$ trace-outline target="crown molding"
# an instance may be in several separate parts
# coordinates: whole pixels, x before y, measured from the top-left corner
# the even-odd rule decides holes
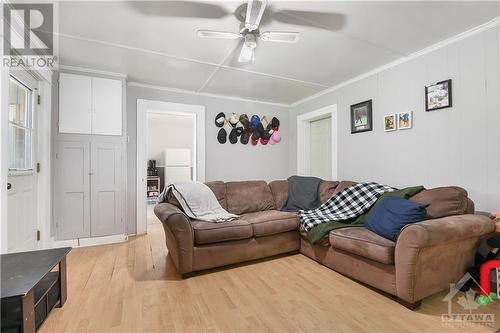
[[[290,107],[290,104],[286,104],[282,103],[266,101],[246,98],[216,94],[195,91],[175,88],[163,86],[153,85],[137,82],[130,81],[127,86],[142,88],[158,90],[171,92],[201,96],[215,98],[230,100],[245,102],[257,103],[275,106],[282,107]]]
[[[58,65],[59,69],[84,73],[101,75],[119,77],[125,79],[127,78],[127,75],[124,73],[115,72],[99,70],[82,67],[73,66],[65,65]]]
[[[488,22],[451,37],[408,55],[409,56],[402,57],[394,61],[378,67],[341,83],[321,91],[317,93],[297,101],[288,105],[294,107],[324,95],[340,89],[356,82],[374,75],[401,64],[422,56],[457,42],[466,38],[477,34],[495,27],[499,26],[500,22],[500,16]]]

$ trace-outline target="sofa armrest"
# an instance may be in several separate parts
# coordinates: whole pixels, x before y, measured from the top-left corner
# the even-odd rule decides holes
[[[180,274],[184,274],[192,272],[193,253],[194,241],[194,232],[189,217],[177,207],[168,203],[160,203],[155,206],[154,211],[155,215],[159,218],[163,225],[166,238],[166,245],[176,267]]]
[[[406,226],[401,232],[396,242],[395,256],[396,286],[398,297],[409,303],[415,303],[430,295],[448,288],[450,283],[456,283],[464,274],[467,268],[473,265],[475,254],[481,239],[494,231],[494,224],[487,216],[467,214],[428,220]]]

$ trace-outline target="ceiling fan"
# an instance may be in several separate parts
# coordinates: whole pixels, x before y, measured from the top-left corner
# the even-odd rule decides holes
[[[300,32],[283,32],[273,31],[259,32],[259,26],[260,24],[267,6],[267,0],[248,0],[245,13],[240,10],[240,14],[235,13],[236,17],[240,16],[242,20],[242,24],[238,33],[232,32],[205,30],[198,30],[197,33],[200,38],[231,39],[243,39],[243,44],[238,58],[238,62],[246,62],[253,61],[255,57],[255,50],[257,46],[257,40],[272,42],[291,43],[296,43],[299,39]]]
[[[186,1],[172,0],[168,1],[129,1],[125,3],[145,15],[152,16],[215,19],[220,19],[233,14],[241,23],[239,32],[230,32],[206,30],[197,30],[198,37],[205,38],[230,39],[241,39],[243,43],[238,62],[248,62],[253,60],[258,40],[263,41],[289,43],[296,43],[299,39],[299,32],[284,32],[274,31],[261,33],[259,29],[262,25],[272,21],[333,31],[341,30],[346,20],[344,14],[339,13],[319,12],[305,10],[281,9],[275,7],[266,0],[249,0],[241,5],[233,12],[228,11],[226,7],[216,1],[194,0]]]

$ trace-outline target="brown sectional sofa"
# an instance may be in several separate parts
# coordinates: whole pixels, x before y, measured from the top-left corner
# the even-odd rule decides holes
[[[288,181],[274,181],[268,184],[264,181],[218,182],[206,183],[215,194],[222,207],[232,213],[240,215],[240,219],[224,223],[213,223],[191,220],[183,213],[174,197],[169,197],[167,202],[156,205],[155,213],[163,224],[168,250],[179,273],[184,277],[193,272],[285,253],[300,253],[342,274],[369,285],[398,298],[401,303],[413,309],[423,298],[448,288],[450,283],[458,281],[473,261],[477,246],[483,237],[493,232],[494,224],[488,217],[474,214],[474,204],[467,196],[467,192],[459,187],[448,187],[426,190],[409,199],[428,204],[428,220],[406,226],[401,232],[396,242],[385,239],[362,227],[352,227],[333,230],[314,245],[310,243],[305,232],[299,228],[298,218],[295,213],[283,212],[279,210],[285,204],[288,194]],[[354,183],[347,181],[322,181],[320,187],[320,199],[323,203],[335,194]]]

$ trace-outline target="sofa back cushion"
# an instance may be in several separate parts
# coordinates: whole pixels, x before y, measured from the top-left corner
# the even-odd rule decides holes
[[[332,181],[322,180],[319,187],[319,191],[320,203],[322,204],[332,197],[334,195],[335,191],[339,184],[339,182],[337,181]]]
[[[440,187],[422,191],[414,196],[410,198],[410,200],[421,204],[427,204],[427,218],[432,219],[455,215],[460,215],[469,213],[474,209],[472,201],[468,200],[468,195],[466,190],[460,187],[454,186],[447,187]]]
[[[271,190],[275,203],[276,209],[281,210],[285,204],[287,200],[288,196],[288,181],[286,180],[276,180],[278,181],[273,181],[269,183],[269,186]]]
[[[279,180],[277,181],[273,181],[268,184],[270,188],[276,205],[276,209],[281,210],[285,204],[287,200],[288,196],[288,180]],[[338,181],[330,181],[322,180],[319,187],[319,191],[320,203],[322,204],[330,198],[332,197],[339,183]]]
[[[237,214],[241,214],[276,209],[276,205],[270,188],[265,181],[242,181],[238,182],[226,182],[226,193],[227,209],[230,213]]]
[[[211,181],[213,182],[209,182],[205,183],[214,193],[218,201],[222,207],[223,208],[227,210],[226,193],[226,184],[222,181]]]
[[[340,182],[333,192],[334,193],[331,195],[335,195],[339,193],[347,188],[356,184],[356,182],[350,181],[340,181]]]

